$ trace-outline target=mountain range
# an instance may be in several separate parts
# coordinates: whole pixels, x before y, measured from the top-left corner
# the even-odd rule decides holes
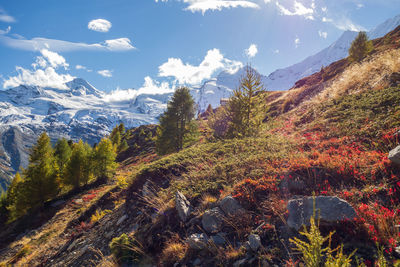
[[[26,167],[28,162],[29,149],[34,143],[38,135],[44,131],[48,132],[53,141],[63,137],[74,140],[82,139],[92,144],[98,142],[100,138],[108,134],[113,127],[122,121],[128,129],[140,125],[157,123],[159,117],[165,109],[172,93],[158,94],[140,94],[131,99],[120,101],[110,100],[105,93],[97,89],[81,78],[77,78],[65,84],[65,89],[46,88],[23,85],[0,92],[0,191],[6,187],[14,173],[22,167]],[[350,31],[345,31],[340,38],[329,47],[297,64],[286,68],[275,71],[268,76],[261,75],[262,80],[268,90],[288,90],[300,79],[320,70],[322,66],[326,66],[340,59],[347,57],[350,45],[358,33]],[[201,86],[192,88],[191,91],[199,112],[204,111],[210,103],[214,108],[220,104],[220,99],[230,97],[244,71],[244,67],[234,73],[223,71],[217,77],[204,82]],[[400,24],[400,15],[385,22],[369,32],[370,38],[380,38]]]

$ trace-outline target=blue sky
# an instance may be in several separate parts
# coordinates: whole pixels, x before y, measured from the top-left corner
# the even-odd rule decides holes
[[[147,92],[165,92],[180,84],[196,85],[226,69],[234,71],[243,64],[250,63],[260,72],[267,75],[276,69],[294,64],[328,46],[339,37],[344,30],[369,30],[387,19],[400,14],[400,5],[397,0],[234,0],[73,0],[64,1],[43,0],[0,0],[0,78],[1,88],[14,86],[21,82],[40,85],[58,86],[74,77],[82,77],[99,89],[109,92],[118,88],[125,89],[130,88],[141,89]]]

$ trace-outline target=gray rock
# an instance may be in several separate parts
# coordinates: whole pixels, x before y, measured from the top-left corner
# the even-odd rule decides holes
[[[116,224],[117,224],[117,226],[121,224],[127,217],[127,215],[123,215],[123,216],[119,218]]]
[[[206,248],[208,243],[208,239],[206,235],[203,233],[201,234],[192,234],[186,241],[191,249],[200,250],[202,250]]]
[[[226,242],[225,235],[221,233],[216,234],[218,235],[214,235],[210,237],[212,241],[213,241],[215,245],[219,246],[223,246]]]
[[[352,220],[356,217],[356,213],[353,207],[347,202],[337,197],[331,196],[319,196],[315,198],[315,207],[316,217],[320,216],[319,217],[322,221],[327,222],[335,222],[343,220]],[[290,200],[287,205],[287,208],[289,212],[289,217],[287,222],[289,227],[299,230],[303,224],[308,225],[310,224],[310,219],[313,214],[313,210],[314,204],[313,205],[314,197],[304,197]]]
[[[202,262],[200,258],[196,258],[193,262],[193,266],[197,266],[201,264],[201,262]]]
[[[179,216],[182,221],[185,222],[190,214],[190,203],[187,199],[181,192],[177,191],[176,194],[176,207]]]
[[[400,165],[400,146],[397,146],[397,147],[390,151],[389,154],[388,159],[393,162],[393,163],[398,164]]]
[[[250,248],[254,251],[256,251],[260,248],[261,244],[261,240],[259,235],[253,234],[252,233],[249,237],[249,244]]]
[[[233,264],[233,267],[236,267],[247,266],[247,261],[246,259],[242,259],[237,261]]]
[[[228,196],[226,197],[220,201],[219,206],[225,214],[230,215],[234,215],[243,210],[243,209],[237,200],[235,199],[231,196]]]
[[[203,214],[202,219],[202,223],[203,229],[204,229],[209,233],[216,233],[220,231],[222,227],[223,223],[223,215],[221,210],[217,207],[210,210],[208,210]]]

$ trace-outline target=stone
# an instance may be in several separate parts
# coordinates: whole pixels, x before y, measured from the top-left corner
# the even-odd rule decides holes
[[[247,261],[246,259],[242,259],[237,261],[233,264],[233,267],[236,267],[247,266]]]
[[[59,200],[51,204],[51,207],[57,207],[65,203],[65,201],[63,200]]]
[[[177,191],[176,194],[175,199],[176,205],[176,209],[180,218],[183,222],[185,222],[190,214],[191,210],[190,207],[190,203],[187,199],[181,192]]]
[[[208,243],[208,239],[206,235],[203,233],[201,234],[192,234],[186,241],[191,249],[198,250],[202,250],[206,248]]]
[[[335,196],[319,196],[315,198],[315,212],[316,216],[319,216],[320,220],[326,222],[335,222],[343,220],[353,220],[356,216],[356,212],[352,206],[347,202]],[[299,230],[303,224],[310,225],[310,219],[313,214],[314,201],[314,197],[303,197],[301,198],[293,199],[288,202],[287,207],[289,213],[289,217],[287,223],[289,227]]]
[[[249,237],[249,244],[250,248],[254,251],[257,251],[261,246],[261,240],[259,235],[255,234],[251,234]]]
[[[236,214],[243,209],[237,200],[235,199],[231,196],[228,196],[226,197],[220,201],[219,206],[226,215],[234,215]]]
[[[209,233],[216,233],[220,231],[222,227],[223,223],[223,214],[221,210],[217,207],[210,210],[208,210],[203,214],[202,219],[202,223],[203,229],[207,231]]]
[[[389,152],[389,154],[388,159],[394,163],[400,165],[400,145],[398,146]]]
[[[199,266],[201,263],[202,262],[200,258],[196,258],[193,262],[193,266]]]
[[[123,215],[123,216],[119,218],[116,224],[117,226],[121,224],[126,218],[127,220],[127,215]]]
[[[214,244],[218,246],[223,246],[226,242],[225,235],[223,233],[219,233],[216,235],[214,235],[210,237]]]

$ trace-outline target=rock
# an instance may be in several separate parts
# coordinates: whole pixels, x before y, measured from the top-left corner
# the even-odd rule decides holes
[[[117,226],[121,224],[127,217],[127,215],[123,215],[123,216],[119,218],[116,224]]]
[[[208,210],[203,214],[202,219],[202,225],[205,230],[209,233],[216,233],[220,231],[223,223],[223,215],[221,210],[217,207],[210,210]]]
[[[208,243],[208,239],[206,235],[203,233],[201,234],[192,234],[187,240],[187,242],[190,248],[193,249],[198,250],[202,250],[206,248]]]
[[[225,235],[227,234],[219,233],[216,235],[214,235],[210,237],[212,241],[213,241],[215,245],[219,246],[223,246],[226,242]]]
[[[233,267],[236,267],[247,266],[247,261],[246,259],[242,259],[237,261],[233,264]]]
[[[111,237],[112,237],[114,233],[111,231],[110,231],[106,233],[105,232],[104,237],[107,239],[111,239]]]
[[[256,251],[260,248],[261,244],[261,240],[259,235],[253,234],[252,233],[249,237],[249,244],[250,248],[254,251]]]
[[[397,147],[390,151],[389,154],[388,159],[393,162],[393,163],[398,164],[400,165],[400,146],[397,146]]]
[[[177,191],[176,193],[176,197],[175,201],[176,203],[176,207],[179,216],[182,221],[185,222],[190,214],[190,203],[187,199],[181,192]]]
[[[51,204],[51,207],[56,207],[61,205],[65,203],[65,201],[63,200],[59,200]]]
[[[196,258],[193,262],[193,266],[199,266],[201,263],[202,262],[200,258]]]
[[[316,214],[322,221],[329,222],[334,222],[344,220],[352,220],[356,217],[356,213],[353,207],[347,202],[337,197],[333,196],[319,196],[315,198],[315,204]],[[313,214],[313,205],[314,197],[304,197],[290,200],[287,205],[287,208],[289,212],[289,217],[287,222],[289,227],[299,230],[303,224],[308,225],[310,224],[310,219]]]
[[[400,257],[400,245],[398,248],[397,246],[394,250],[398,257],[399,255]]]
[[[228,196],[226,197],[220,201],[219,206],[226,215],[234,215],[236,214],[243,209],[237,200],[235,199],[231,196]]]

